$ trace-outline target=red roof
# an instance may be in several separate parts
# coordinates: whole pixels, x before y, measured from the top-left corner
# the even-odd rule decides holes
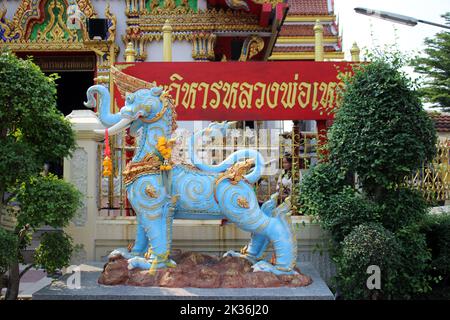
[[[314,52],[314,46],[276,46],[273,48],[273,52]],[[329,46],[325,45],[324,47],[324,51],[327,52],[332,52],[336,51],[335,47],[333,46]]]
[[[314,36],[314,24],[310,24],[304,25],[306,24],[298,25],[288,25],[284,24],[281,29],[279,35],[280,36],[294,37],[303,36]],[[323,25],[324,29],[324,36],[332,36],[334,35],[332,31],[331,30],[331,25],[325,25],[327,24]]]
[[[450,115],[448,114],[434,113],[429,113],[430,116],[434,122],[436,130],[439,132],[450,132]]]
[[[288,0],[289,8],[288,15],[329,15],[328,4],[328,0]]]

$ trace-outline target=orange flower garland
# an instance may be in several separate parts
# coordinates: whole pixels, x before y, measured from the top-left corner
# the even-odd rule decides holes
[[[160,136],[162,137],[159,137],[157,143],[156,148],[161,155],[164,159],[164,163],[160,166],[160,170],[164,171],[173,169],[170,163],[170,159],[172,155],[172,146],[175,142],[171,140],[168,141],[164,136]]]

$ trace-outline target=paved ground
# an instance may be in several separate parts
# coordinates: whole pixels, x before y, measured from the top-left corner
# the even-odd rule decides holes
[[[51,283],[52,278],[47,277],[47,274],[42,270],[31,269],[27,271],[21,279],[19,290],[19,298],[25,298],[23,299],[31,298],[33,293],[38,291]],[[20,270],[22,270],[25,266],[20,265]],[[4,296],[6,289],[3,289],[2,294]]]

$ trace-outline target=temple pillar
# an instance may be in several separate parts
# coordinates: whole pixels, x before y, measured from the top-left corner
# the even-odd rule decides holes
[[[74,253],[73,259],[77,262],[90,261],[95,260],[95,251],[96,225],[98,214],[98,202],[99,170],[98,145],[100,140],[103,139],[103,135],[96,134],[93,130],[98,129],[105,129],[98,119],[95,113],[90,110],[75,110],[66,117],[71,123],[76,135],[77,148],[73,153],[71,158],[64,158],[64,180],[74,184],[78,190],[82,193],[82,205],[73,219],[64,230],[73,238],[73,243],[79,247]]]
[[[166,20],[164,25],[162,29],[163,33],[163,58],[164,62],[171,62],[172,60],[172,31],[173,29],[169,22],[169,20]]]
[[[360,62],[360,49],[357,44],[358,43],[354,42],[352,47],[350,51],[351,54],[351,58],[352,62]]]
[[[322,25],[320,22],[320,20],[316,20],[315,27],[314,25],[315,43],[315,61],[323,61],[324,59],[324,53],[323,34],[324,30]]]

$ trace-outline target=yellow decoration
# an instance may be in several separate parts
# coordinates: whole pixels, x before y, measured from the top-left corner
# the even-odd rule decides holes
[[[172,165],[170,163],[170,159],[172,155],[172,147],[175,142],[175,140],[171,139],[172,140],[168,140],[163,136],[162,136],[158,138],[156,148],[161,155],[164,159],[164,163],[160,166],[160,170],[165,171],[170,170],[172,169]]]
[[[156,255],[153,261],[150,269],[149,270],[149,274],[151,275],[155,275],[157,268],[157,261],[158,259]]]
[[[112,174],[112,160],[107,156],[106,156],[103,161],[103,176],[111,176]]]

